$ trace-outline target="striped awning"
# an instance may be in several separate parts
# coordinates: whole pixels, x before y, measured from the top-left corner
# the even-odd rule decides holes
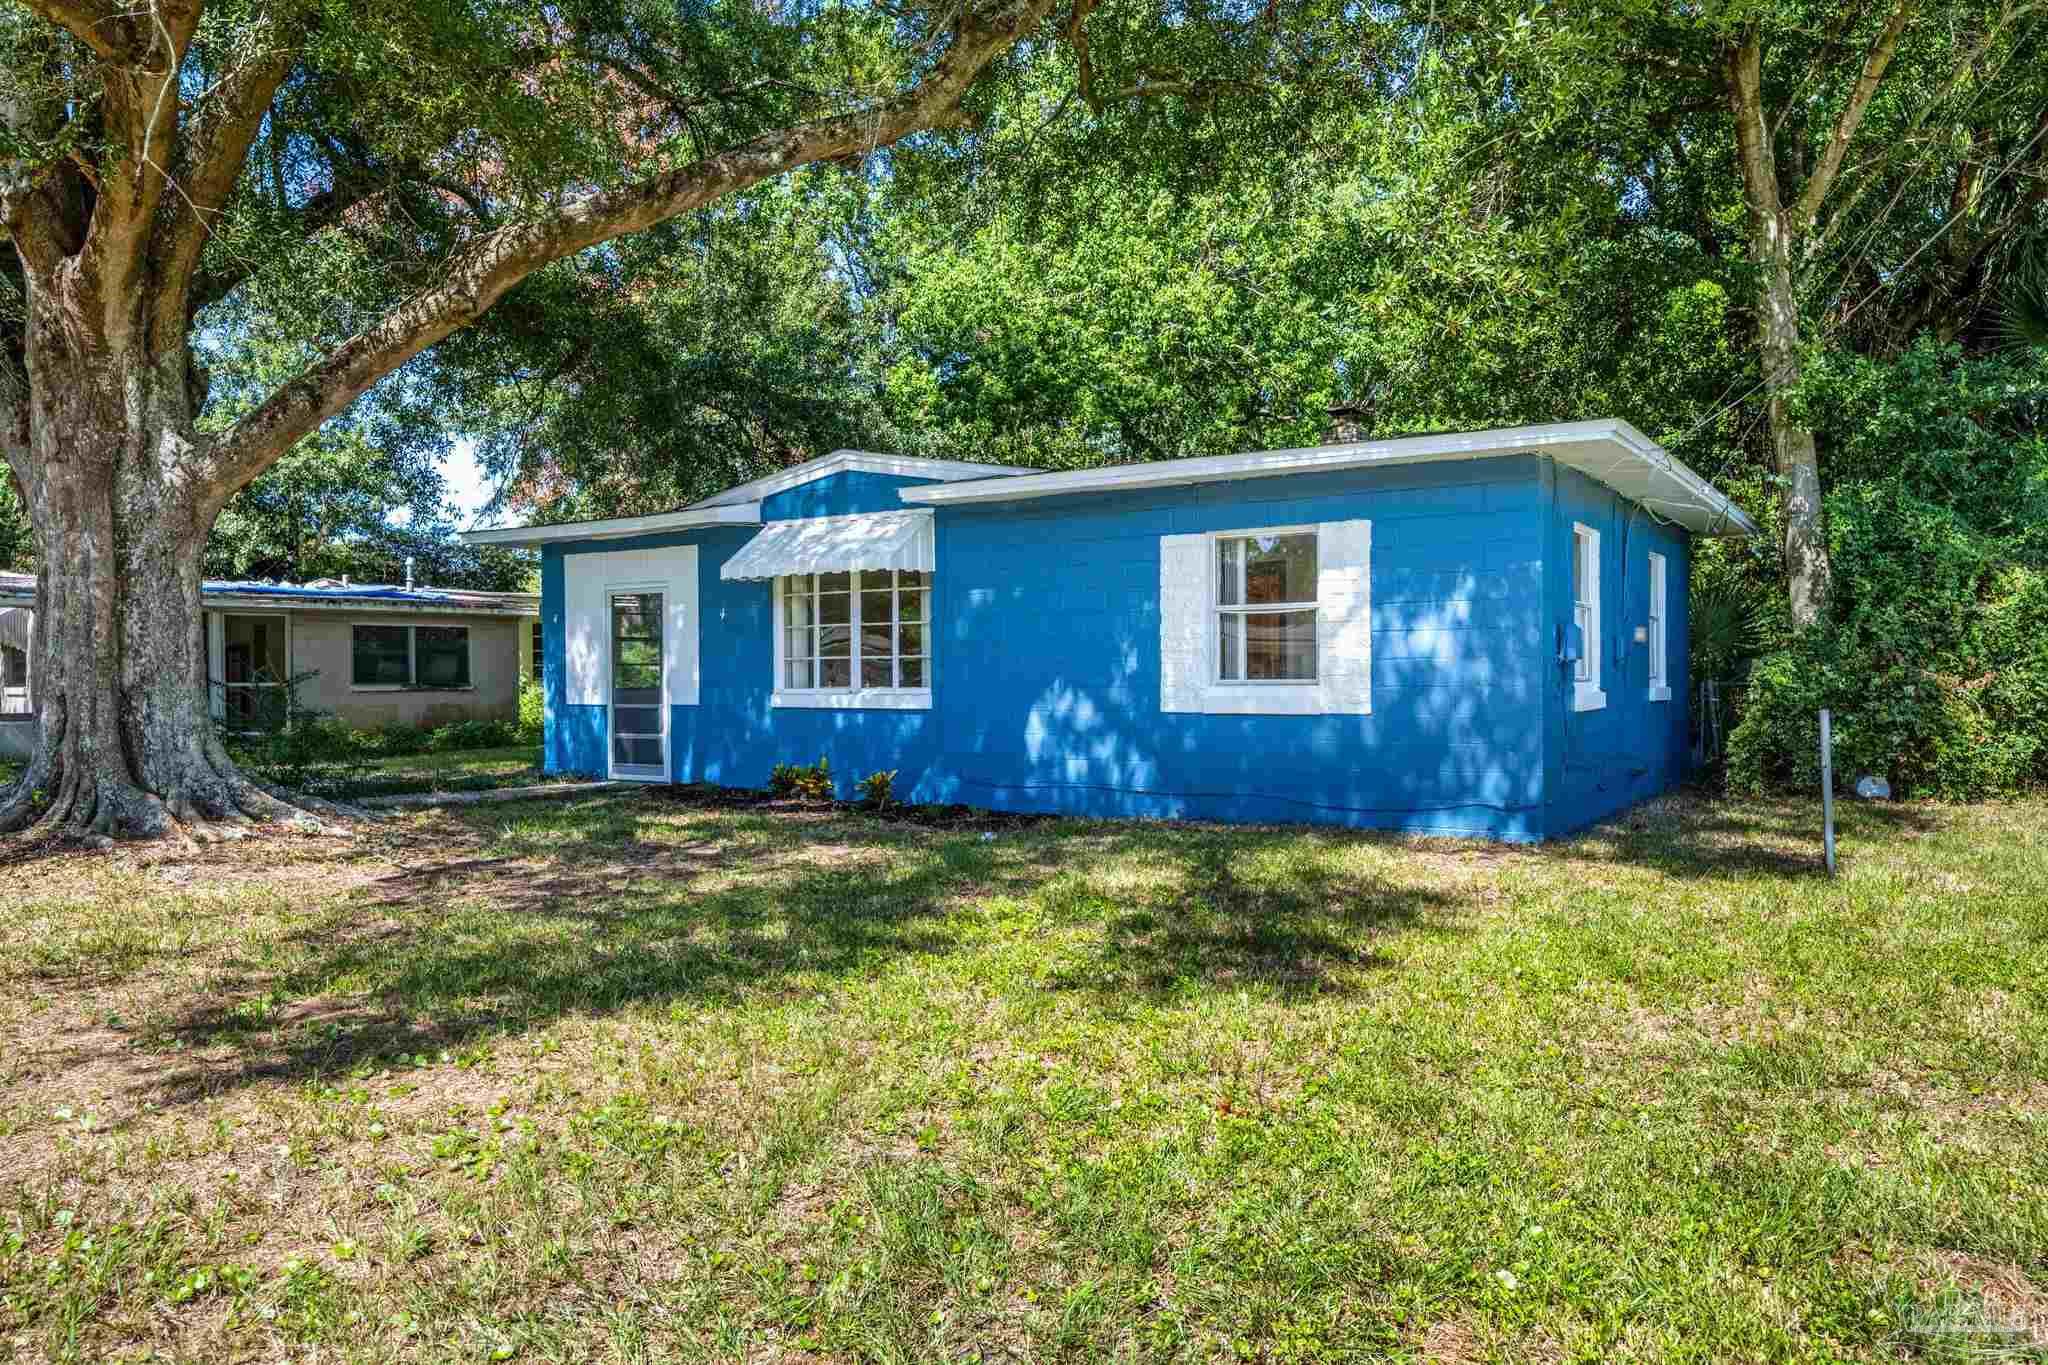
[[[727,580],[762,580],[788,575],[886,569],[932,571],[934,564],[934,537],[931,511],[915,510],[812,518],[771,523],[724,563],[720,578]]]

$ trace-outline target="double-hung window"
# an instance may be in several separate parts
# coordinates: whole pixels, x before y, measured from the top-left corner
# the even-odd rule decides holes
[[[1648,658],[1647,673],[1648,699],[1652,701],[1668,701],[1671,697],[1668,668],[1667,609],[1667,571],[1665,555],[1653,552],[1648,555],[1648,589],[1649,595],[1647,633]]]
[[[1318,548],[1316,531],[1223,536],[1216,538],[1216,681],[1226,683],[1288,682],[1311,683],[1317,679]]]
[[[357,689],[408,689],[463,690],[472,686],[469,633],[467,626],[432,626],[357,624],[352,627],[351,654],[351,685]]]
[[[1579,634],[1579,655],[1574,666],[1573,709],[1578,710],[1601,709],[1605,704],[1602,677],[1601,585],[1600,578],[1601,557],[1599,532],[1583,524],[1575,524],[1573,530],[1572,575],[1575,624]]]
[[[1257,716],[1364,715],[1371,711],[1370,522],[1356,519],[1262,528],[1229,528],[1159,537],[1159,696],[1161,712]]]
[[[777,580],[780,641],[775,705],[921,708],[929,706],[931,681],[930,621],[932,590],[930,573],[912,570],[866,570],[785,576]]]

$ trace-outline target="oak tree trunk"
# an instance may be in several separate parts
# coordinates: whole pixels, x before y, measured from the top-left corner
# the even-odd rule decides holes
[[[195,463],[188,353],[181,338],[168,356],[91,336],[77,310],[60,308],[47,297],[32,301],[27,346],[30,379],[27,447],[13,461],[39,551],[33,684],[39,712],[38,745],[20,780],[0,801],[0,829],[39,826],[76,833],[160,836],[183,824],[199,834],[255,816],[309,822],[302,812],[248,781],[227,756],[211,723],[203,659],[200,590],[202,553],[223,496]]]
[[[1788,260],[1774,259],[1765,258],[1759,329],[1769,428],[1780,486],[1783,527],[1782,548],[1792,620],[1796,626],[1809,626],[1819,619],[1831,571],[1825,539],[1816,436],[1810,426],[1792,414],[1791,394],[1802,378],[1800,327]]]
[[[1829,578],[1816,441],[1812,429],[1792,414],[1791,395],[1801,380],[1801,327],[1792,270],[1794,225],[1780,191],[1778,166],[1765,115],[1762,91],[1760,36],[1753,28],[1725,57],[1725,91],[1735,123],[1738,156],[1751,228],[1751,260],[1759,275],[1758,328],[1768,419],[1780,487],[1784,562],[1793,624],[1803,627],[1818,621]]]

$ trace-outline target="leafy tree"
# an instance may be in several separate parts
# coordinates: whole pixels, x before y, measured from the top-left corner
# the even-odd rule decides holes
[[[979,6],[711,3],[681,7],[644,0],[576,0],[550,5],[314,0],[5,0],[0,6],[0,221],[10,240],[0,437],[37,535],[43,651],[41,740],[0,821],[151,834],[246,815],[301,818],[239,774],[206,725],[200,698],[198,589],[206,532],[230,496],[379,381],[401,371],[545,267],[581,253],[600,280],[622,253],[610,244],[810,164],[859,162],[915,134],[967,147],[995,102],[977,79],[1065,65],[1092,33],[1086,9],[1050,25],[1053,0],[991,0]],[[1358,69],[1360,44],[1344,35],[1374,21],[1344,6],[1134,2],[1100,11],[1082,99],[1107,111],[1170,99],[1186,109],[1194,145],[1223,126],[1205,112],[1212,89]],[[213,427],[204,347],[251,340],[299,355],[296,373]]]

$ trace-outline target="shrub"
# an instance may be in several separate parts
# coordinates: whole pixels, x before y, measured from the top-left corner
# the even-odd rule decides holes
[[[894,803],[893,783],[898,770],[876,770],[861,781],[860,788],[864,800],[870,805],[877,808],[887,808]]]
[[[1729,739],[1729,780],[1739,790],[1818,784],[1817,709],[1833,710],[1837,772],[1845,784],[1864,771],[1883,774],[1899,794],[1969,800],[2048,782],[2048,445],[2038,418],[2048,394],[2048,360],[2039,356],[1963,360],[1956,351],[1924,343],[1889,363],[1835,355],[1816,369],[1807,388],[1810,415],[1832,442],[1827,510],[1833,578],[1824,618],[1757,662],[1741,717]]]
[[[800,798],[810,800],[831,800],[834,795],[833,777],[826,757],[821,756],[816,764],[809,766],[777,764],[771,772],[769,783],[770,791],[779,796]]]
[[[540,680],[529,677],[522,681],[518,699],[518,742],[532,744],[541,742],[544,731],[545,695]]]
[[[429,733],[424,747],[432,753],[507,746],[521,742],[517,722],[501,718],[463,720],[438,726]]]

